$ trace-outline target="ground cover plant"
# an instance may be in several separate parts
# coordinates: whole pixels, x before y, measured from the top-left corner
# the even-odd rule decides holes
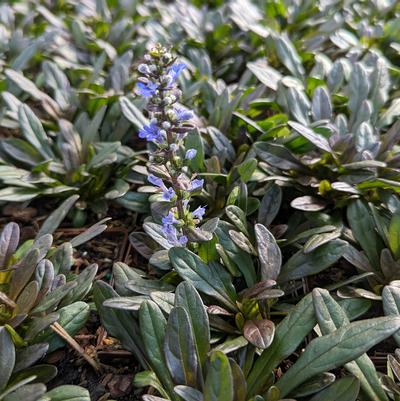
[[[0,288],[0,400],[43,400],[248,401],[395,401],[400,399],[400,202],[399,198],[400,80],[400,7],[397,1],[220,1],[182,0],[178,1],[90,0],[37,1],[15,0],[0,4]]]

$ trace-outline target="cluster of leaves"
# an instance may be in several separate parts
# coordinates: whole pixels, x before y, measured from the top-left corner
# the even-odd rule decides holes
[[[65,215],[77,200],[77,196],[72,196],[47,218],[36,237],[20,244],[20,231],[17,223],[10,223],[5,226],[0,235],[0,366],[1,370],[0,385],[0,399],[7,401],[23,398],[29,400],[61,400],[70,399],[73,395],[83,400],[90,400],[87,390],[76,386],[63,386],[47,392],[45,384],[56,376],[57,368],[53,365],[38,363],[45,355],[65,345],[63,339],[50,327],[56,323],[71,336],[75,334],[83,327],[89,315],[89,305],[82,301],[91,289],[97,270],[97,264],[90,265],[80,275],[70,271],[73,264],[73,248],[82,244],[102,232],[107,227],[101,223],[95,225],[81,234],[58,246],[54,246],[51,233],[56,229]]]
[[[69,0],[43,5],[20,0],[0,7],[1,51],[6,62],[0,64],[3,105],[0,124],[7,136],[0,148],[1,200],[25,202],[38,196],[67,196],[76,191],[81,196],[78,208],[104,213],[110,199],[132,210],[147,214],[141,231],[131,233],[129,241],[142,258],[135,269],[119,262],[113,268],[114,288],[102,281],[94,284],[94,300],[106,330],[134,354],[144,371],[134,377],[137,387],[153,387],[164,400],[275,401],[293,399],[324,401],[333,399],[383,401],[399,399],[398,360],[389,356],[390,371],[381,377],[365,352],[391,335],[399,345],[400,287],[399,118],[399,6],[395,0],[353,2],[327,1],[198,1],[160,2]],[[95,275],[95,267],[48,289],[47,295],[40,294],[44,283],[66,273],[56,262],[57,247],[37,260],[30,276],[17,295],[7,288],[4,341],[23,339],[34,319],[47,318],[87,293],[91,279],[80,286],[79,278]],[[171,139],[162,150],[174,157],[167,159],[150,143],[139,142],[135,133],[147,133],[152,124],[169,133],[161,105],[165,98],[156,93],[148,106],[132,92],[137,81],[154,84],[163,91],[171,88],[167,70],[156,76],[143,67],[145,50],[158,42],[172,46],[187,67],[178,78],[182,94],[173,97],[194,110],[189,122],[196,126],[174,148]],[[183,229],[174,219],[172,223],[188,241],[176,248],[161,222],[173,208],[146,179],[161,188],[170,182],[177,201],[184,201],[177,175],[168,165],[181,150],[195,150],[178,171],[203,183],[190,202],[207,210],[200,228]],[[76,281],[80,296],[65,295],[35,316],[38,306]],[[9,306],[21,302],[27,315],[21,325],[9,324],[19,318]],[[32,305],[24,303],[20,294],[38,292]],[[382,317],[358,320],[371,310]],[[155,401],[161,398],[148,394],[143,398]],[[142,65],[139,79],[135,64]]]

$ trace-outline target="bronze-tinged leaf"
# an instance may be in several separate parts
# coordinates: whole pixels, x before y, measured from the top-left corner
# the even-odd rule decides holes
[[[1,233],[0,238],[0,270],[6,266],[10,256],[14,253],[17,248],[19,240],[19,236],[20,232],[19,227],[16,223],[12,222],[6,225]]]
[[[268,348],[271,344],[273,340],[275,332],[275,326],[273,322],[267,319],[259,320],[255,320],[246,321],[243,331],[245,337],[250,343],[259,348],[264,349]]]

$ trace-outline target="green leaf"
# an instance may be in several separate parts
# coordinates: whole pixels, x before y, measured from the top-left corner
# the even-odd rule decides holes
[[[108,333],[112,336],[114,336],[120,340],[124,348],[132,352],[141,365],[143,369],[148,369],[148,363],[143,353],[143,344],[137,321],[130,311],[121,310],[110,308],[103,306],[104,301],[110,299],[118,298],[119,296],[109,284],[101,281],[95,281],[93,288],[93,295],[95,304],[100,316],[101,321]]]
[[[70,290],[66,296],[61,300],[60,306],[65,306],[74,303],[74,302],[83,300],[87,294],[88,294],[92,287],[93,282],[98,270],[98,264],[92,264],[86,267],[78,276],[73,282],[76,283],[76,286]]]
[[[74,385],[63,385],[57,387],[50,391],[46,393],[44,397],[48,398],[52,401],[91,401],[90,395],[88,390],[82,387]]]
[[[317,375],[308,380],[304,383],[298,388],[293,391],[293,395],[297,397],[303,397],[311,395],[316,393],[322,390],[327,387],[335,381],[335,375],[331,373],[327,372],[322,373]]]
[[[166,328],[165,334],[164,351],[166,363],[171,374],[172,378],[175,383],[181,383],[193,387],[199,387],[198,378],[200,368],[196,350],[194,335],[189,316],[185,309],[179,306],[175,306],[171,311]]]
[[[185,248],[173,248],[169,251],[170,261],[174,268],[182,278],[192,283],[196,289],[219,300],[223,304],[230,309],[236,310],[235,302],[237,297],[235,290],[228,274],[219,264],[213,263],[208,266],[195,254]]]
[[[0,326],[0,373],[0,392],[7,386],[8,381],[12,374],[15,362],[15,348],[10,335],[4,326]]]
[[[42,236],[46,234],[51,234],[58,228],[60,224],[64,219],[72,207],[79,198],[79,195],[72,195],[63,202],[62,202],[60,206],[49,215],[42,225],[39,231],[36,236],[36,238],[40,238]]]
[[[23,348],[19,348],[16,357],[13,373],[20,371],[32,365],[39,360],[42,359],[47,352],[48,348],[48,344],[44,343],[37,344],[33,344]]]
[[[372,347],[393,334],[400,328],[400,317],[382,317],[352,323],[340,328],[332,333],[312,340],[304,352],[296,362],[275,385],[280,389],[282,398],[301,384],[316,374],[336,368],[359,357],[366,352]]]
[[[293,154],[287,149],[283,145],[271,143],[263,142],[256,142],[253,146],[257,154],[261,159],[269,164],[273,167],[279,168],[283,170],[304,170],[303,166]]]
[[[11,222],[6,225],[3,229],[0,236],[0,265],[2,268],[6,266],[9,259],[14,253],[18,246],[20,236],[20,232],[18,224]]]
[[[203,396],[203,401],[234,401],[234,385],[232,372],[230,366],[229,360],[221,351],[214,351],[210,357],[210,364],[204,387]]]
[[[199,360],[202,367],[204,367],[210,347],[210,332],[208,316],[200,296],[194,287],[190,282],[181,282],[176,289],[175,298],[175,306],[179,306],[185,309],[188,314],[192,328]]]
[[[18,109],[18,118],[22,133],[24,137],[37,151],[41,153],[45,160],[48,159],[53,159],[55,158],[54,154],[51,149],[50,145],[50,141],[46,134],[40,121],[33,112],[27,104],[22,104]]]
[[[7,389],[7,395],[5,395],[0,399],[3,401],[18,401],[22,400],[27,401],[37,401],[44,394],[46,390],[46,386],[41,383],[30,384],[20,385],[22,383],[18,383],[15,387],[17,388],[12,391],[8,391],[11,389]]]
[[[396,212],[392,217],[390,221],[389,227],[388,238],[390,249],[392,251],[393,255],[396,260],[400,259],[400,212]]]
[[[250,158],[252,159],[248,159],[241,163],[238,167],[238,171],[242,181],[246,183],[249,181],[253,174],[256,168],[258,163],[256,159],[254,158]]]
[[[188,386],[182,385],[177,385],[179,386],[175,386],[174,391],[185,401],[203,401],[203,397],[202,393],[194,388]]]
[[[312,329],[315,326],[316,322],[312,305],[312,295],[308,294],[291,310],[285,318],[276,328],[273,342],[269,348],[261,354],[261,355],[256,361],[247,379],[248,389],[248,395],[253,396],[262,391],[268,379],[269,373],[283,360],[292,354],[298,347],[305,337]]]
[[[354,377],[348,376],[340,379],[313,397],[312,397],[310,401],[333,401],[337,400],[344,401],[356,401],[358,394],[359,396],[360,383],[358,379]],[[385,397],[381,400],[386,399]]]
[[[242,232],[248,236],[249,234],[247,228],[247,221],[246,216],[242,209],[234,205],[230,205],[225,208],[226,213],[228,217],[237,228]]]
[[[67,331],[69,335],[73,336],[83,327],[87,320],[89,316],[89,307],[86,303],[82,302],[76,302],[76,303],[66,306],[58,310],[60,316],[58,323]],[[48,353],[52,352],[61,347],[65,345],[65,342],[55,333],[51,330],[47,328],[43,335],[39,335],[35,340],[38,342],[45,342],[45,341],[49,343],[49,348]]]
[[[333,264],[341,258],[348,244],[344,241],[338,239],[322,245],[310,253],[304,253],[302,249],[293,255],[282,268],[281,273],[279,277],[279,281],[283,282],[291,280],[298,279],[314,274],[319,273]]]
[[[33,376],[35,376],[34,382],[39,383],[47,383],[53,379],[57,374],[57,369],[55,366],[46,364],[42,364],[38,365],[32,366],[23,370],[12,375],[12,377],[10,378],[8,386],[11,386],[16,384],[23,380]]]
[[[316,288],[312,293],[315,311],[320,329],[323,335],[331,333],[340,328],[348,325],[350,321],[346,313],[336,301],[332,298],[327,290]],[[365,353],[355,360],[346,364],[345,368],[356,377],[360,380],[363,391],[370,401],[387,401],[388,399],[381,387],[377,373],[373,363]]]
[[[383,288],[382,295],[382,299],[383,309],[386,316],[400,316],[400,287],[393,285],[388,285]],[[400,333],[397,333],[393,336],[399,346],[400,342]]]
[[[328,140],[323,136],[315,132],[311,129],[299,123],[292,121],[288,121],[288,125],[309,141],[318,148],[327,152],[333,154],[333,151],[330,145]]]
[[[263,197],[259,208],[258,217],[257,221],[267,227],[270,225],[277,215],[279,211],[281,205],[282,199],[282,191],[279,185],[272,183],[267,186],[266,191]]]
[[[82,233],[73,238],[70,242],[72,246],[73,247],[77,247],[82,244],[89,241],[90,240],[103,232],[107,229],[107,227],[104,223],[111,219],[109,218],[104,218],[87,229]]]
[[[375,230],[374,220],[368,208],[362,200],[355,200],[347,207],[347,217],[354,236],[366,254],[371,264],[376,271],[379,271],[380,261],[380,254],[383,248],[383,244]]]
[[[164,346],[167,323],[159,307],[152,301],[144,301],[141,306],[139,312],[140,329],[144,345],[144,348],[149,362],[156,375],[165,388],[169,395],[173,394],[173,382],[165,361],[164,350]]]

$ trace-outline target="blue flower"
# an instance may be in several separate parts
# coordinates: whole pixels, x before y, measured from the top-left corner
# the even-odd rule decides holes
[[[169,69],[167,74],[171,77],[173,83],[174,82],[175,82],[178,77],[183,70],[187,67],[185,63],[175,63],[177,64],[173,64]]]
[[[151,174],[148,177],[148,181],[154,185],[162,189],[163,194],[162,197],[165,201],[171,201],[172,199],[176,194],[173,188],[167,188],[164,183],[162,179]]]
[[[181,121],[189,120],[193,118],[194,116],[194,114],[192,110],[188,110],[181,107],[175,107],[174,110],[178,120]]]
[[[202,220],[203,217],[205,213],[205,207],[199,207],[192,212],[192,216],[200,220]]]
[[[176,246],[185,246],[188,240],[186,236],[182,235],[178,238],[178,232],[174,225],[167,224],[163,225],[162,230],[166,238],[171,245]]]
[[[173,188],[165,189],[163,187],[163,194],[162,198],[167,201],[171,201],[172,199],[176,194]]]
[[[188,242],[188,238],[184,235],[182,235],[179,239],[178,241],[181,246],[186,246],[187,242]]]
[[[164,184],[161,178],[154,176],[156,175],[150,174],[147,178],[150,183],[160,188],[164,186]]]
[[[204,179],[194,179],[191,183],[191,191],[195,191],[199,189],[202,189],[204,184]]]
[[[149,82],[146,84],[142,82],[138,82],[136,86],[136,90],[135,90],[138,95],[145,97],[149,97],[153,96],[158,88],[158,84],[150,82]]]
[[[154,142],[161,143],[163,142],[164,138],[161,131],[157,125],[156,123],[150,123],[150,124],[143,126],[143,127],[139,132],[139,137],[145,139],[150,142],[150,141]]]
[[[175,217],[173,213],[174,212],[169,211],[168,215],[162,217],[162,221],[163,225],[170,225],[178,223],[178,221]]]
[[[197,150],[195,149],[189,149],[186,151],[185,158],[185,159],[190,160],[194,158],[197,154]]]

